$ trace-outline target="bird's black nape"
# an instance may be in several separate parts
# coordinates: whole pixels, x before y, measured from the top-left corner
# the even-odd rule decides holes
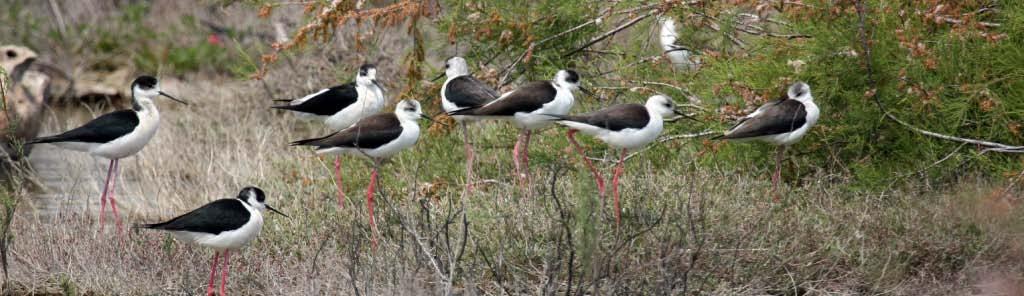
[[[577,72],[573,70],[566,70],[567,74],[566,81],[572,83],[578,83],[580,78]]]
[[[261,203],[265,202],[266,197],[264,192],[259,188],[253,186],[249,186],[242,189],[238,194],[237,198],[243,201],[248,202],[249,197],[255,197],[256,201]]]
[[[157,85],[158,81],[155,77],[147,75],[143,75],[136,78],[132,83],[132,88],[138,86],[144,89],[152,89]]]

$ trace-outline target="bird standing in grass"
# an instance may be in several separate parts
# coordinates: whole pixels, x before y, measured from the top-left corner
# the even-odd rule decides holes
[[[272,108],[291,111],[302,118],[320,120],[333,132],[345,129],[361,119],[380,112],[385,104],[384,90],[377,81],[376,76],[377,70],[374,64],[364,64],[359,69],[355,81],[341,85],[323,89],[317,92],[298,99],[290,100],[278,100],[289,104],[280,106],[273,106]],[[338,194],[338,206],[342,208],[345,196],[342,184],[341,163],[341,158],[337,157],[334,164]]]
[[[374,196],[377,184],[378,170],[383,161],[412,146],[417,142],[420,134],[419,119],[430,119],[422,111],[420,103],[414,100],[404,100],[398,103],[393,113],[382,113],[364,118],[348,128],[323,137],[296,141],[290,144],[294,146],[315,146],[317,154],[343,154],[360,155],[368,158],[373,161],[373,167],[366,194],[370,228],[373,235],[373,245],[377,246],[374,210]]]
[[[767,142],[778,147],[775,159],[776,167],[772,177],[772,187],[771,191],[774,199],[778,201],[777,190],[778,184],[781,178],[781,165],[786,147],[799,141],[818,120],[820,114],[819,109],[814,102],[809,85],[803,82],[798,82],[788,87],[787,96],[761,106],[754,112],[744,117],[732,128],[721,136],[721,139],[742,141],[757,140]]]
[[[101,207],[99,219],[101,230],[104,222],[104,212],[108,198],[119,232],[123,229],[114,198],[120,159],[136,154],[146,146],[155,134],[160,122],[160,116],[153,99],[159,96],[164,96],[183,104],[188,104],[165,93],[160,89],[157,78],[150,76],[140,76],[132,82],[132,109],[115,111],[98,117],[79,127],[57,135],[32,139],[27,144],[51,143],[65,149],[86,152],[94,156],[110,159],[107,175],[101,199]]]
[[[644,105],[636,104],[623,104],[611,106],[591,113],[580,115],[551,115],[560,124],[570,128],[567,134],[568,139],[583,159],[593,175],[600,195],[605,197],[605,186],[601,175],[594,167],[592,163],[574,137],[577,131],[597,138],[614,148],[621,150],[618,163],[613,173],[611,183],[614,200],[616,223],[620,223],[621,215],[618,182],[624,170],[624,161],[628,151],[638,149],[652,142],[659,136],[663,129],[664,118],[675,114],[686,116],[675,109],[675,103],[665,95],[656,95],[649,98]]]
[[[445,64],[445,74],[447,78],[441,89],[442,107],[445,112],[453,112],[460,109],[471,108],[478,108],[501,96],[496,90],[470,75],[466,60],[457,56],[448,59]],[[473,164],[475,157],[466,121],[472,120],[472,117],[457,115],[452,117],[461,124],[466,156],[466,191],[471,192],[473,188]]]
[[[219,291],[220,295],[226,295],[226,284],[230,269],[230,252],[246,246],[257,237],[261,231],[264,220],[261,212],[270,210],[283,216],[289,217],[265,203],[266,199],[265,193],[257,187],[246,187],[241,190],[236,198],[216,200],[192,211],[162,223],[136,225],[136,228],[142,228],[169,231],[180,241],[196,244],[214,249],[207,291],[207,295],[215,295],[214,283],[218,267],[219,256],[223,254],[223,264],[220,287]]]
[[[529,158],[528,154],[530,138],[532,131],[549,126],[551,122],[551,115],[566,115],[574,102],[573,91],[579,89],[586,91],[580,87],[580,76],[574,70],[559,70],[552,81],[536,81],[525,84],[489,103],[476,107],[461,108],[447,113],[452,116],[461,116],[477,119],[499,119],[510,120],[521,130],[513,151],[514,174],[519,178],[521,186],[525,189],[529,187]]]

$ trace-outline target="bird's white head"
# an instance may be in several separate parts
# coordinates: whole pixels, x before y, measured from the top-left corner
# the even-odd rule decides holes
[[[420,119],[430,119],[427,115],[423,114],[420,103],[415,100],[406,99],[401,101],[396,105],[395,112],[396,116],[401,120],[406,121],[416,121]]]
[[[260,211],[270,210],[278,214],[289,217],[272,207],[266,204],[266,196],[263,190],[256,187],[250,186],[242,189],[236,198],[244,202],[250,206]]]
[[[133,109],[140,110],[146,106],[152,106],[152,99],[159,96],[164,96],[182,104],[187,104],[186,102],[178,99],[162,91],[156,78],[152,76],[144,75],[136,78],[132,83]]]
[[[566,88],[571,91],[574,91],[580,88],[580,78],[577,72],[573,70],[561,70],[556,73],[554,80],[555,84],[561,87]]]
[[[33,51],[25,47],[13,45],[0,46],[0,65],[9,75],[14,72],[15,67],[29,60],[37,58],[37,54]]]
[[[377,70],[376,66],[373,64],[364,64],[359,68],[356,79],[356,83],[363,86],[368,86],[375,85],[380,86],[376,78]]]
[[[675,109],[675,104],[673,100],[667,96],[658,94],[650,97],[646,102],[645,107],[652,112],[658,114],[663,117],[668,117],[678,112]]]
[[[790,86],[788,90],[787,94],[789,98],[803,102],[812,102],[813,98],[811,94],[811,90],[809,85],[803,82],[797,82]]]
[[[448,78],[452,78],[467,75],[469,74],[468,64],[462,57],[454,56],[445,61],[445,74]]]

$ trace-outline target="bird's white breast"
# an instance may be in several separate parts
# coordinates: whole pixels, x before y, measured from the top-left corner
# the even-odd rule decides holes
[[[377,113],[383,109],[385,101],[383,96],[383,92],[376,86],[368,87],[356,84],[356,89],[358,97],[355,103],[330,116],[325,120],[325,124],[333,131],[338,131],[353,125],[361,119]]]

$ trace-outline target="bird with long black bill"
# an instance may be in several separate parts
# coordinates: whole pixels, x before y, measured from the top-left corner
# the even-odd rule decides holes
[[[397,104],[394,112],[377,114],[363,119],[346,129],[323,137],[296,141],[290,144],[294,146],[315,146],[317,154],[345,154],[361,156],[368,158],[373,162],[373,166],[366,194],[370,228],[373,235],[373,247],[377,245],[376,233],[377,231],[374,214],[374,196],[378,181],[378,170],[383,161],[406,149],[412,147],[417,141],[420,135],[419,119],[429,119],[422,111],[420,103],[414,100],[403,100]]]
[[[323,89],[317,92],[298,99],[290,100],[277,100],[282,103],[287,101],[288,105],[274,106],[272,108],[290,111],[301,118],[323,121],[332,133],[349,127],[361,119],[380,112],[386,103],[385,92],[376,78],[377,70],[374,64],[364,64],[359,69],[354,82]],[[341,171],[341,158],[336,156],[334,165],[339,207],[343,207],[345,196]]]
[[[581,156],[593,175],[600,195],[605,197],[605,186],[602,176],[594,167],[592,163],[576,140],[575,133],[580,132],[595,137],[621,152],[611,180],[611,185],[614,198],[615,215],[617,224],[621,221],[621,211],[618,185],[620,176],[623,175],[625,158],[628,151],[639,149],[654,141],[662,132],[664,125],[664,118],[675,114],[685,116],[675,109],[675,103],[665,95],[656,95],[649,98],[645,104],[625,104],[615,105],[590,113],[579,115],[551,115],[560,124],[570,128],[567,134],[568,139]]]
[[[136,225],[136,228],[142,228],[168,231],[179,241],[196,244],[214,249],[207,291],[207,295],[215,295],[215,278],[217,273],[219,256],[223,256],[223,262],[219,295],[226,295],[227,278],[230,272],[230,252],[238,250],[252,242],[260,234],[264,221],[262,211],[269,210],[286,217],[289,217],[267,204],[264,191],[256,187],[244,187],[235,198],[219,199],[187,213],[162,223]]]
[[[785,151],[787,147],[799,141],[818,120],[820,113],[818,106],[814,102],[809,85],[803,82],[797,82],[789,87],[786,96],[761,106],[752,113],[740,119],[736,125],[720,137],[721,139],[743,141],[757,140],[769,143],[778,147],[775,159],[776,167],[772,177],[772,187],[771,191],[774,199],[778,201],[777,189],[781,176],[781,166]]]
[[[448,76],[441,89],[441,103],[443,110],[447,113],[462,109],[480,107],[498,98],[500,94],[490,86],[470,75],[466,60],[458,56],[447,59],[445,63],[445,71],[442,75]],[[453,118],[460,123],[463,135],[464,147],[466,155],[466,174],[465,179],[467,192],[471,192],[473,188],[473,170],[475,155],[467,125],[473,118],[461,115],[454,115]]]
[[[521,186],[525,189],[529,187],[529,158],[528,154],[530,138],[533,131],[552,125],[551,115],[566,115],[574,103],[573,91],[579,89],[586,91],[580,87],[580,77],[574,70],[559,70],[551,81],[536,81],[525,84],[489,103],[476,107],[461,108],[447,113],[452,116],[462,116],[474,119],[499,119],[512,121],[520,131],[519,136],[513,150],[513,156],[514,174],[519,178]]]
[[[120,159],[136,154],[146,146],[155,134],[160,124],[160,115],[153,99],[161,95],[183,104],[188,104],[162,91],[156,78],[151,76],[140,76],[132,82],[132,108],[108,113],[94,119],[79,127],[57,135],[37,138],[27,142],[27,144],[49,143],[65,149],[86,152],[94,156],[110,159],[108,170],[101,199],[101,206],[99,218],[101,230],[103,226],[104,212],[108,200],[119,231],[123,229],[115,198],[116,186]]]

